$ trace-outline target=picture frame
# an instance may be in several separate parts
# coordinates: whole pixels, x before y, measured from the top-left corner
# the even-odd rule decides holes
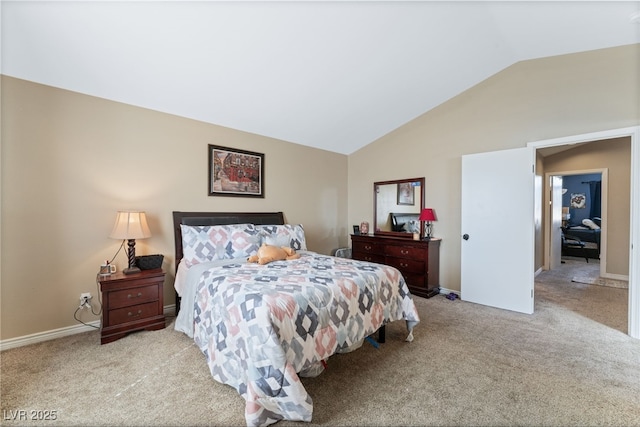
[[[354,235],[359,235],[360,233],[360,229],[359,225],[353,225],[353,229]]]
[[[397,183],[397,204],[400,205],[411,205],[411,206],[415,205],[415,201],[413,183],[409,182],[402,183]]]
[[[264,198],[264,154],[255,152],[209,144],[208,149],[208,196],[249,197]]]
[[[570,199],[570,207],[574,209],[585,209],[586,207],[586,194],[584,193],[572,193]]]

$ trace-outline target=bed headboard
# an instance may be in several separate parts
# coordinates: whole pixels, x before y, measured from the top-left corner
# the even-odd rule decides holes
[[[247,223],[268,225],[272,224],[281,225],[285,223],[283,212],[187,212],[173,211],[175,255],[175,266],[177,271],[178,264],[183,256],[182,243],[181,224],[190,225],[216,225],[239,224]]]

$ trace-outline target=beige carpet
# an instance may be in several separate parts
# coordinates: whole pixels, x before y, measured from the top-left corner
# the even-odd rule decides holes
[[[388,425],[577,426],[594,425],[625,426],[640,425],[640,342],[625,335],[627,290],[570,282],[574,272],[541,274],[536,283],[535,315],[525,315],[436,296],[430,299],[415,298],[423,322],[416,328],[414,342],[404,343],[405,331],[401,321],[388,326],[387,343],[377,349],[367,344],[355,352],[329,358],[327,371],[315,378],[302,379],[315,403],[313,425]],[[244,400],[231,388],[212,380],[203,356],[187,337],[168,328],[160,331],[136,333],[101,347],[98,332],[91,332],[1,352],[1,389],[2,425],[111,425],[186,426],[203,425],[228,426],[244,424]],[[19,410],[56,411],[56,422],[6,420],[7,415]],[[279,422],[278,426],[301,425],[306,423]]]

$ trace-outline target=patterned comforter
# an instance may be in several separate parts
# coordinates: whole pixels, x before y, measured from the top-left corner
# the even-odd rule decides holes
[[[238,262],[209,268],[200,276],[195,294],[194,339],[206,357],[214,380],[233,386],[246,401],[245,416],[248,425],[269,425],[281,419],[311,421],[313,406],[311,401],[298,376],[313,376],[322,372],[324,360],[337,352],[346,352],[361,345],[362,341],[387,322],[405,319],[409,334],[420,319],[403,277],[395,268],[378,264],[320,255],[312,252],[302,252],[299,260],[273,262],[265,265]]]

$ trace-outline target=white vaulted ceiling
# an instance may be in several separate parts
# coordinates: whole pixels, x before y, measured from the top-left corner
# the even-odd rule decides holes
[[[344,154],[355,151],[518,61],[636,43],[640,43],[640,25],[637,16],[640,6],[639,1],[408,1],[404,2],[352,1],[247,2],[243,1],[145,1],[133,2],[97,1],[2,1],[2,74],[18,78]]]

